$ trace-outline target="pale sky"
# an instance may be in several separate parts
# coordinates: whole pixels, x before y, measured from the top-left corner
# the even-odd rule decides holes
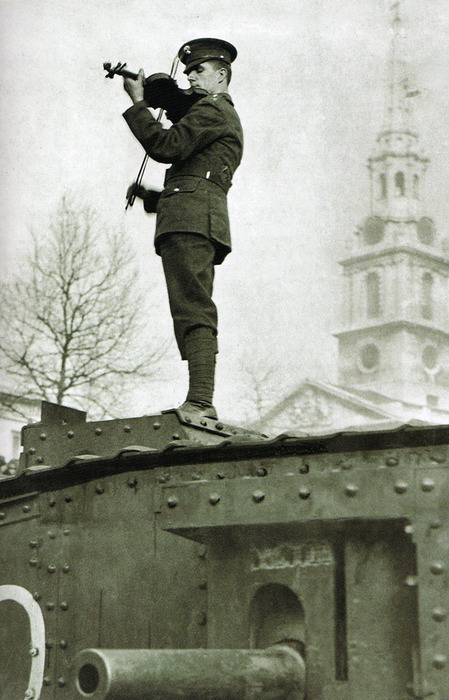
[[[219,344],[216,401],[220,416],[239,416],[233,404],[239,390],[238,366],[243,354],[276,362],[291,389],[307,376],[336,381],[337,344],[331,333],[340,329],[340,272],[338,261],[343,258],[345,241],[369,212],[367,161],[383,123],[386,99],[387,54],[391,33],[388,0],[262,0],[255,2],[198,0],[190,4],[179,0],[0,0],[1,122],[1,271],[3,280],[18,267],[29,240],[29,226],[42,231],[62,194],[69,189],[81,193],[110,227],[123,227],[139,254],[140,271],[156,284],[152,324],[165,339],[172,333],[160,261],[153,251],[154,218],[145,215],[139,202],[124,214],[125,192],[138,171],[143,153],[120,114],[131,104],[118,78],[105,81],[102,62],[126,61],[130,70],[166,73],[183,42],[202,36],[222,37],[238,48],[230,90],[245,132],[245,153],[228,198],[234,251],[216,273],[215,298],[219,312]],[[423,152],[432,160],[427,174],[427,214],[435,219],[439,231],[445,233],[449,198],[449,68],[449,6],[446,0],[402,0],[402,14],[411,65],[411,81],[421,93],[415,100],[415,120]],[[173,350],[164,370],[172,379],[163,385],[149,386],[136,403],[134,413],[158,411],[183,402],[186,389],[185,367]],[[149,163],[144,183],[157,187],[162,185],[164,166]],[[180,87],[187,87],[181,69],[177,76]]]

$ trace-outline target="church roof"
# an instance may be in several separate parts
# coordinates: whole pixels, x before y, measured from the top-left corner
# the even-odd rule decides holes
[[[252,427],[266,431],[271,429],[275,431],[283,430],[322,434],[342,430],[354,430],[358,425],[360,429],[366,429],[368,425],[389,426],[402,425],[406,422],[423,425],[444,421],[449,423],[449,411],[432,409],[432,415],[426,415],[426,407],[400,400],[369,389],[360,389],[329,383],[308,378],[302,381],[298,387],[280,401],[255,423]],[[439,413],[441,417],[437,421],[434,413]]]

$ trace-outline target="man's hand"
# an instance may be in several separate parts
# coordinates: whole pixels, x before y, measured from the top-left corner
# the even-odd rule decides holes
[[[144,98],[144,87],[145,77],[143,69],[140,69],[138,76],[134,81],[134,79],[125,77],[124,80],[124,88],[131,98],[134,104],[143,100]]]
[[[161,192],[152,189],[148,189],[141,185],[137,186],[137,188],[134,182],[132,185],[130,185],[127,191],[126,198],[129,199],[133,193],[137,197],[143,199],[144,210],[148,213],[156,213],[157,209],[157,205],[160,197]]]
[[[126,199],[130,198],[132,194],[136,194],[134,195],[139,198],[144,199],[148,191],[146,188],[141,185],[137,186],[134,182],[133,184],[129,186],[126,195]]]

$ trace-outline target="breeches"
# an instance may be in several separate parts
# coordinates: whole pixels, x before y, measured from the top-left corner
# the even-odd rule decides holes
[[[217,332],[217,310],[212,298],[214,274],[214,259],[216,251],[213,243],[208,239],[198,234],[178,232],[164,235],[159,246],[166,282],[171,313],[173,320],[175,336],[182,359],[186,360],[185,345],[185,338],[192,329],[202,326],[211,328],[216,338]]]

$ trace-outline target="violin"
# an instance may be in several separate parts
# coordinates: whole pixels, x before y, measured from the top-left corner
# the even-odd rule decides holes
[[[164,110],[168,119],[173,123],[178,122],[198,100],[207,95],[206,91],[199,88],[180,89],[174,78],[164,73],[155,73],[146,78],[144,84],[144,98],[148,105],[152,108]],[[106,78],[112,78],[116,75],[136,79],[138,75],[125,69],[126,63],[121,64],[119,63],[114,67],[109,63],[104,63],[103,68],[107,73]]]

